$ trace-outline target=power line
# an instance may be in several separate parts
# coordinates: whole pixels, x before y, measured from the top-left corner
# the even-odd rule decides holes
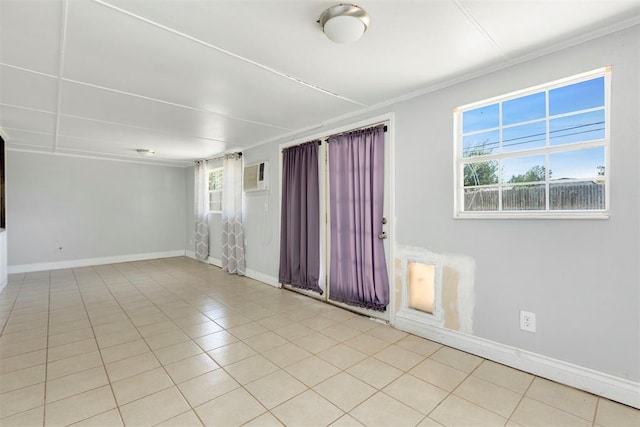
[[[504,144],[504,142],[521,140],[538,136],[546,136],[547,132],[544,132],[506,139],[503,139],[502,147],[507,147],[531,143],[535,142],[546,141],[546,138],[536,139],[517,142],[509,144]],[[571,130],[605,123],[604,121],[600,121],[579,125],[572,126],[566,128],[549,131],[549,134],[563,132]],[[579,132],[574,132],[561,135],[550,135],[549,139],[553,139],[575,135],[589,133],[604,130],[604,126],[600,128],[592,129]],[[485,142],[466,148],[467,151],[475,149],[479,147],[493,149],[491,146],[499,146],[501,141],[497,141]]]

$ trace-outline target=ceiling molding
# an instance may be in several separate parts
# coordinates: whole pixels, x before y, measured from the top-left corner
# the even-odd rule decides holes
[[[324,121],[325,124],[343,120],[351,117],[359,115],[405,101],[471,80],[514,66],[558,51],[563,49],[572,47],[591,40],[640,24],[640,15],[623,22],[615,24],[600,30],[594,31],[536,51],[532,53],[513,58],[502,63],[492,66],[432,85],[423,89],[373,105],[358,112],[351,113],[328,120]]]
[[[359,117],[368,113],[402,102],[481,77],[503,69],[529,61],[545,55],[589,41],[640,24],[640,14],[627,20],[600,29],[536,51],[525,55],[508,60],[503,63],[489,67],[432,85],[420,90],[409,93],[359,110],[329,119],[317,124],[298,130],[293,131],[285,135],[274,137],[252,145],[244,149],[251,148],[278,141],[283,141],[317,128],[350,119]]]
[[[71,155],[143,163],[190,165],[192,160],[304,136],[398,109],[397,104],[447,88],[511,67],[527,67],[529,61],[562,50],[640,23],[640,9],[636,3],[601,0],[578,6],[563,2],[547,2],[524,7],[496,8],[491,3],[473,5],[466,0],[451,0],[444,4],[408,3],[402,11],[380,4],[378,12],[395,11],[375,25],[377,32],[353,47],[328,44],[314,22],[316,3],[296,3],[296,8],[285,2],[252,5],[248,10],[231,1],[204,7],[198,2],[182,5],[159,2],[142,4],[132,0],[94,0],[84,3],[63,0],[40,7],[29,2],[10,2],[2,31],[4,61],[16,65],[0,64],[3,88],[0,123],[15,140],[14,148],[32,152],[53,151]],[[630,53],[618,40],[633,42],[638,26],[594,43]],[[162,155],[143,160],[131,148],[148,144]],[[517,38],[508,35],[526,28]]]

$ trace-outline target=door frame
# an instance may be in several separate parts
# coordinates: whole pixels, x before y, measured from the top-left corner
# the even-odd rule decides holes
[[[346,309],[360,313],[367,316],[379,318],[394,323],[396,308],[395,272],[395,248],[396,244],[395,233],[396,229],[395,202],[395,115],[392,111],[384,114],[323,131],[283,143],[279,145],[279,164],[278,183],[280,191],[278,210],[281,219],[282,193],[282,150],[288,147],[298,145],[308,141],[321,140],[326,145],[325,139],[332,135],[362,128],[372,127],[378,124],[386,124],[388,128],[385,138],[385,144],[388,144],[388,170],[384,170],[388,177],[388,222],[387,227],[388,239],[388,251],[386,257],[389,286],[389,305],[381,317],[381,313],[371,310],[367,310],[333,301],[327,298],[328,286],[327,274],[328,250],[329,237],[327,227],[328,222],[327,181],[325,174],[327,168],[321,164],[326,162],[325,149],[319,150],[320,174],[319,180],[320,184],[320,248],[321,252],[320,269],[320,275],[321,287],[324,291],[323,295],[287,286],[286,288]]]

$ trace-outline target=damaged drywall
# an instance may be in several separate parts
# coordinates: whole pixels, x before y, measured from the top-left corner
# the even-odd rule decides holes
[[[396,245],[394,262],[395,270],[394,284],[395,302],[395,317],[402,318],[403,322],[412,321],[434,325],[469,334],[473,333],[473,313],[475,300],[474,283],[475,262],[471,257],[455,254],[444,254],[433,252],[423,248],[400,245]],[[433,314],[411,309],[408,304],[408,293],[409,267],[411,263],[421,263],[435,266],[435,300]]]

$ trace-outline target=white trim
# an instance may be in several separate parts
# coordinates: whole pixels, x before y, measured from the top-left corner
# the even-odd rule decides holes
[[[640,382],[636,382],[557,359],[471,335],[430,325],[425,323],[419,326],[412,322],[408,322],[400,318],[396,318],[394,326],[399,329],[490,360],[595,394],[640,409]]]
[[[195,251],[188,250],[186,251],[185,252],[185,256],[192,259],[212,265],[216,266],[217,267],[222,268],[222,263],[221,259],[215,258],[213,258],[209,256],[206,261],[198,260],[196,257]]]
[[[277,288],[281,288],[278,278],[247,268],[245,272],[245,276],[252,279],[259,281],[266,284]]]
[[[454,219],[480,218],[485,219],[497,218],[508,219],[609,219],[610,167],[609,168],[610,128],[611,65],[566,77],[459,106],[453,109],[454,136],[453,153],[454,180]],[[556,153],[575,153],[583,150],[602,148],[604,156],[605,175],[601,178],[604,182],[605,209],[583,210],[551,210],[549,199],[550,185],[561,182],[550,178],[549,156]],[[519,211],[503,210],[503,192],[509,184],[502,175],[502,160],[523,158],[544,155],[545,181],[526,184],[543,184],[545,189],[545,209]],[[569,117],[596,111],[604,111],[605,135],[602,139],[569,143],[558,145],[551,145],[549,124],[551,119],[559,117]],[[550,91],[599,78],[604,78],[603,92],[604,98],[603,105],[552,115],[549,109]],[[503,121],[503,103],[530,95],[544,93],[545,103],[545,117],[504,126]],[[503,137],[503,129],[530,123],[541,123],[546,122],[545,139],[545,146],[504,152]],[[484,162],[499,162],[498,182],[494,184],[474,186],[464,186],[464,169],[467,165]],[[463,113],[482,107],[498,105],[498,127],[482,129],[464,133]],[[466,211],[464,197],[466,189],[484,188],[493,188],[498,191],[498,211]],[[498,145],[495,153],[478,156],[464,157],[464,137],[479,134],[487,131],[498,132]],[[596,176],[589,179],[573,179],[570,181],[596,181]]]
[[[589,211],[542,211],[506,211],[484,212],[479,211],[473,212],[460,212],[454,213],[453,219],[557,219],[586,220],[606,220],[610,218],[610,214],[606,211],[597,210]]]
[[[222,268],[222,260],[217,258],[208,257],[207,262],[208,263],[215,266]]]
[[[580,44],[624,30],[640,23],[640,16],[635,16],[626,20],[576,37],[510,60],[450,79],[432,84],[422,89],[392,98],[356,111],[344,114],[304,128],[294,130],[286,134],[270,138],[245,147],[245,150],[273,142],[283,140],[317,128],[361,116],[368,113],[447,88],[502,70],[530,61],[549,54],[576,46]]]
[[[607,66],[558,79],[548,82],[517,90],[504,94],[462,105],[453,110],[457,112],[464,110],[470,110],[478,107],[500,102],[506,101],[542,91],[547,91],[596,78],[611,73],[611,66]],[[565,115],[572,115],[578,112],[584,112],[581,110],[575,110],[569,114],[549,115],[551,118],[561,117]],[[521,125],[531,122],[540,121],[544,119],[538,119],[527,122],[521,122],[510,125],[512,126]],[[594,110],[598,110],[602,108],[591,108],[584,111]],[[466,134],[472,134],[482,132],[480,131],[474,131]]]
[[[75,268],[99,265],[121,263],[148,260],[175,257],[185,256],[185,250],[174,250],[172,251],[122,255],[94,258],[70,260],[53,262],[13,265],[8,265],[8,273],[11,274],[62,269]]]

